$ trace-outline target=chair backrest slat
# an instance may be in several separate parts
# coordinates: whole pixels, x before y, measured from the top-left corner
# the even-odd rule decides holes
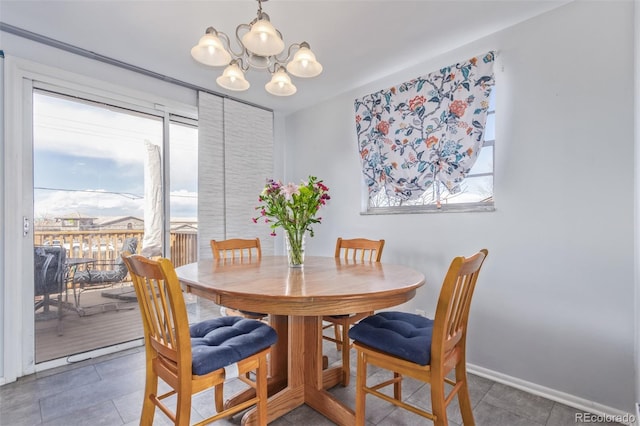
[[[261,247],[259,238],[254,239],[231,239],[216,241],[218,240],[211,240],[210,243],[215,260],[234,261],[238,260],[241,262],[245,261],[261,260]]]
[[[381,258],[385,240],[372,240],[363,238],[345,239],[339,237],[336,244],[335,255],[336,258],[342,258],[346,260],[372,261],[379,262]]]
[[[466,333],[471,301],[480,270],[488,253],[485,248],[474,255],[467,258],[463,257],[454,258],[445,277],[439,297],[435,316],[431,351],[432,365],[438,365],[441,360],[458,346],[466,344]]]
[[[191,368],[192,357],[187,312],[181,288],[173,266],[168,259],[151,260],[139,255],[132,255],[123,258],[130,273],[141,310],[145,335],[161,362],[168,365],[173,365],[172,370]]]

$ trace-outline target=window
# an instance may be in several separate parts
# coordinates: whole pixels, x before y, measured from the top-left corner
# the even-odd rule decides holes
[[[495,123],[495,86],[490,95],[483,144],[478,158],[465,179],[460,185],[460,191],[456,193],[450,193],[444,184],[436,180],[430,190],[426,191],[419,199],[401,202],[396,199],[388,197],[384,191],[380,191],[368,200],[367,214],[416,213],[422,213],[432,211],[494,211],[494,200],[493,196],[494,178]],[[437,191],[440,191],[440,198],[441,208],[437,207]]]
[[[385,88],[355,100],[355,122],[364,180],[367,189],[366,213],[375,214],[445,211],[493,210],[493,173],[495,137],[494,75],[492,70],[496,55],[492,51],[440,69],[389,88]]]
[[[198,129],[196,121],[172,115],[170,125],[170,184],[169,199],[170,203],[171,249],[171,260],[175,266],[180,266],[197,260],[198,198]]]

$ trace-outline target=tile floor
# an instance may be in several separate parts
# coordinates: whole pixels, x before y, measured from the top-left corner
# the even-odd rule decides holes
[[[0,424],[18,426],[47,425],[73,426],[78,425],[138,425],[143,392],[144,372],[144,349],[140,347],[24,377],[16,382],[0,387]],[[470,392],[477,426],[560,426],[575,425],[576,409],[470,374]],[[376,398],[367,397],[367,425],[391,426],[432,424],[425,420]],[[302,406],[270,424],[276,426],[305,425],[322,426],[334,424],[307,406]],[[408,378],[403,388],[403,394],[412,402],[429,409],[428,388]],[[206,392],[194,397],[192,422],[210,415],[212,396]],[[337,386],[331,390],[334,396],[354,408],[354,376],[349,387]],[[448,410],[451,425],[461,425],[461,419],[455,399]],[[157,410],[154,424],[167,425],[171,423]],[[224,391],[232,393],[244,385],[239,382],[230,382]],[[240,416],[216,423],[222,425],[240,425]],[[337,361],[337,352],[328,345],[327,350],[331,362]],[[370,374],[378,376],[387,373],[371,369]],[[588,423],[593,426],[604,423]]]
[[[37,373],[0,387],[0,425],[23,426],[138,425],[144,386],[144,347],[139,347],[124,351]],[[582,424],[575,421],[578,410],[474,375],[469,375],[470,391],[476,426],[564,426]],[[385,401],[369,396],[367,400],[367,426],[412,426],[432,423],[418,416],[395,407]],[[326,426],[334,424],[305,404],[273,422],[271,426]],[[406,378],[403,387],[403,396],[411,402],[429,410],[430,406],[428,386]],[[204,392],[194,397],[191,419],[193,423],[212,414],[212,393]],[[337,386],[329,391],[337,398],[354,409],[355,403],[355,351],[352,351],[352,380],[348,387]],[[219,311],[218,307],[206,305],[198,301],[197,305],[190,304],[190,316],[192,320],[196,317],[214,315]],[[448,408],[449,421],[452,426],[462,424],[456,398]],[[330,364],[340,362],[339,353],[331,342],[325,342],[324,353],[328,356]],[[233,394],[246,385],[238,381],[230,381],[225,387],[225,393]],[[157,409],[153,425],[170,425],[169,420]],[[224,426],[239,425],[241,415],[215,423]],[[369,375],[377,379],[389,373],[370,367]],[[593,426],[613,423],[587,423]]]

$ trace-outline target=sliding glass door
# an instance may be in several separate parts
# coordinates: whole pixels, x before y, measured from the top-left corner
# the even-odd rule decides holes
[[[70,361],[82,360],[88,351],[139,341],[142,337],[142,327],[135,294],[120,256],[125,250],[151,256],[173,257],[181,264],[195,261],[197,193],[197,170],[192,163],[197,162],[197,128],[194,122],[184,119],[171,120],[171,116],[162,111],[145,111],[54,90],[40,88],[33,91],[33,206],[35,362],[39,363],[64,358]],[[164,160],[164,146],[170,146],[170,164]],[[164,174],[167,165],[173,170],[169,180]],[[165,220],[169,210],[173,221]]]
[[[120,257],[124,249],[140,251],[145,233],[145,210],[157,208],[145,191],[147,185],[158,187],[161,195],[160,154],[163,138],[162,118],[44,90],[35,90],[33,95],[34,263],[35,292],[34,309],[36,329],[35,338],[36,363],[83,353],[92,350],[142,338],[142,332],[135,296]],[[157,236],[158,254],[162,253],[163,200],[160,198]],[[157,172],[153,176],[147,168],[154,168],[153,161]],[[153,182],[145,182],[146,176],[152,176]]]

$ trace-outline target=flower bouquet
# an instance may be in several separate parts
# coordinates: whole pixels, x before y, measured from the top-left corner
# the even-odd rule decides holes
[[[279,227],[284,228],[290,266],[302,267],[304,260],[304,240],[307,230],[312,238],[314,234],[312,225],[321,222],[322,217],[316,217],[317,212],[330,198],[327,187],[314,176],[309,176],[308,181],[298,185],[291,183],[284,185],[279,181],[269,179],[259,197],[260,205],[255,208],[260,211],[260,216],[252,219],[256,224],[261,219],[270,224],[272,237],[276,235],[275,229]]]

